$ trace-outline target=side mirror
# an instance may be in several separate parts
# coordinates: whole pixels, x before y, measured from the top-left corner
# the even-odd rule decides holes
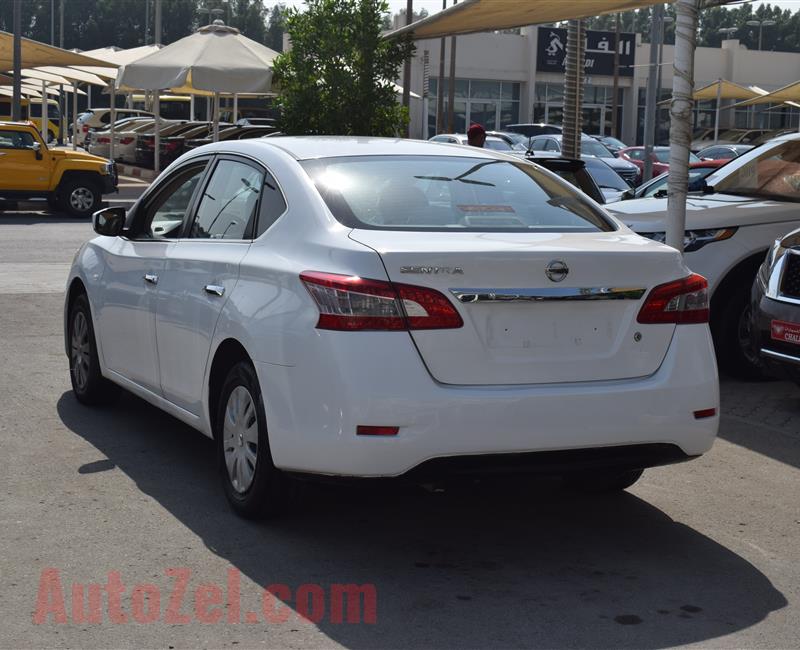
[[[38,142],[34,142],[32,146],[32,150],[34,151],[35,156],[37,160],[41,160],[43,158],[41,150],[41,144]]]
[[[126,210],[121,207],[110,207],[95,212],[92,218],[93,229],[97,234],[105,236],[114,237],[118,236],[122,233],[126,220]]]

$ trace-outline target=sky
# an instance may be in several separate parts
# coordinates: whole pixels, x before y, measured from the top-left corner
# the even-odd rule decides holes
[[[423,8],[430,13],[434,13],[442,9],[442,0],[414,0],[414,10],[418,11]],[[784,9],[789,9],[794,12],[800,9],[800,0],[779,0],[768,3],[773,5],[777,5]],[[406,7],[406,0],[389,0],[390,9],[393,14]],[[303,6],[303,0],[281,0],[286,4],[299,7]],[[758,1],[751,3],[755,6],[767,3]],[[452,4],[452,0],[448,0],[448,6]],[[269,0],[265,4],[270,5]]]

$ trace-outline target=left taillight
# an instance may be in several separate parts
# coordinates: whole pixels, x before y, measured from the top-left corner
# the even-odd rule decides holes
[[[394,331],[461,328],[463,321],[453,305],[442,293],[430,288],[344,275],[312,271],[300,273],[300,278],[313,298],[320,312],[317,328],[344,331],[358,331],[371,330]]]
[[[697,274],[693,274],[685,278],[659,285],[653,288],[649,294],[637,317],[637,322],[644,324],[668,323],[679,324],[708,323],[709,316],[708,284],[706,278]]]

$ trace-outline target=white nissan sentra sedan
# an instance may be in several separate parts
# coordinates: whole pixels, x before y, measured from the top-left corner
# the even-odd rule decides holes
[[[236,512],[249,517],[268,514],[284,503],[293,474],[351,477],[439,477],[459,473],[504,471],[564,473],[583,488],[611,490],[628,488],[647,467],[691,459],[709,450],[716,434],[719,414],[717,372],[709,330],[706,280],[688,270],[675,250],[637,235],[554,174],[519,159],[489,150],[406,140],[318,137],[284,137],[207,145],[184,155],[169,167],[127,213],[112,207],[94,215],[95,238],[78,250],[69,278],[65,309],[66,346],[75,396],[86,405],[100,402],[121,386],[215,439],[225,491]]]

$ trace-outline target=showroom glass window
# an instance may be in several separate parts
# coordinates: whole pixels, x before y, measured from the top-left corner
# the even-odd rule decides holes
[[[489,130],[499,130],[508,125],[519,122],[520,108],[520,83],[503,81],[456,79],[454,90],[454,132],[465,133],[469,123],[479,123]],[[439,87],[438,78],[431,78],[429,82],[428,123],[428,132],[425,136],[426,139],[436,134],[436,115]],[[447,131],[446,116],[449,109],[449,79],[445,79],[442,88],[444,99],[444,116],[445,124],[441,125],[440,132]]]

